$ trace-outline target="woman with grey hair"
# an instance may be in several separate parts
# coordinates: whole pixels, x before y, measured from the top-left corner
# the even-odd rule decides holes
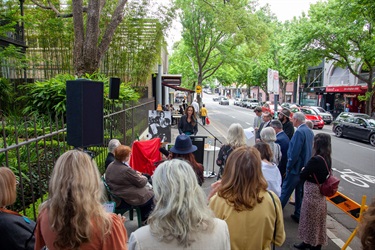
[[[198,184],[196,176],[192,168],[187,161],[176,159],[162,162],[157,168],[153,176],[153,181],[155,197],[155,207],[148,220],[148,225],[140,228],[131,234],[128,246],[129,250],[154,249],[230,249],[230,241],[228,228],[226,223],[222,220],[215,218],[212,211],[207,207],[205,199],[205,194]]]
[[[267,128],[263,128],[260,134],[261,138],[261,141],[267,143],[270,147],[272,151],[273,156],[272,161],[273,164],[274,162],[277,166],[278,165],[280,161],[282,156],[281,151],[280,145],[276,143],[275,144],[276,138],[276,134],[275,130],[271,127],[265,127]]]
[[[218,180],[222,174],[226,161],[232,151],[236,148],[247,145],[246,144],[246,139],[244,131],[242,127],[239,123],[234,123],[230,125],[230,126],[227,133],[227,144],[222,145],[220,149],[216,163],[220,168],[218,176]]]

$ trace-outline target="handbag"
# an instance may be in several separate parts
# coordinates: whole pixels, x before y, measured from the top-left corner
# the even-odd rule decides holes
[[[328,167],[327,163],[323,157],[319,155],[318,156],[324,160],[326,168],[329,174],[325,181],[320,185],[317,179],[315,173],[314,176],[316,182],[320,187],[320,193],[325,196],[330,197],[334,195],[338,190],[339,182],[340,184],[340,179],[332,175],[332,171],[329,170]]]
[[[206,119],[206,125],[209,125],[210,123],[210,121],[208,117],[204,118]]]

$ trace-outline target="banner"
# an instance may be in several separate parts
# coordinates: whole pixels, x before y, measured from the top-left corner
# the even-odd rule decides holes
[[[279,75],[278,71],[270,69],[268,69],[267,82],[267,92],[270,93],[279,94]]]

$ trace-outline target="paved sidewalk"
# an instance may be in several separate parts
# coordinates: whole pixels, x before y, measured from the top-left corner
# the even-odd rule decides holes
[[[345,228],[331,217],[327,215],[327,235],[329,236],[328,241],[328,246],[323,247],[323,249],[333,250],[340,249],[342,245],[348,238],[351,232]],[[298,237],[298,224],[292,220],[290,216],[294,210],[294,205],[287,204],[283,211],[284,218],[284,222],[286,234],[286,239],[284,243],[281,247],[276,247],[276,249],[297,249],[293,247],[293,243],[300,243],[301,241]],[[202,187],[207,195],[210,191],[210,185],[216,181],[216,176],[211,178],[206,178],[202,186]],[[137,221],[135,217],[133,221],[126,221],[125,223],[129,236],[133,231],[137,229]],[[359,239],[355,238],[350,245],[351,248],[346,249],[361,249]],[[172,127],[172,139],[173,143],[178,133],[177,128]],[[210,159],[208,159],[209,167],[210,170],[212,170],[213,158],[213,154],[210,154]],[[209,136],[209,133],[200,128],[199,135],[205,136]],[[213,144],[213,139],[209,138],[208,140]],[[218,172],[218,167],[215,165],[215,171]],[[225,142],[224,138],[220,138],[224,144]],[[216,146],[220,147],[220,143]],[[207,159],[203,159],[205,163]],[[207,129],[211,129],[208,126]],[[217,158],[217,152],[216,155]]]

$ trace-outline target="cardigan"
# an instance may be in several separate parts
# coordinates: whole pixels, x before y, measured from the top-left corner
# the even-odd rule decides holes
[[[329,173],[327,170],[324,160],[319,156],[313,156],[302,170],[300,174],[300,179],[304,181],[308,181],[313,183],[317,183],[314,177],[314,173],[319,183],[320,184],[324,183]],[[331,168],[331,164],[327,161],[329,171]]]
[[[190,124],[187,120],[187,116],[185,115],[183,115],[180,120],[178,126],[179,134],[183,134],[184,133],[188,135],[196,135],[198,131],[198,123],[196,119],[195,118],[195,123],[194,127],[190,121]]]

